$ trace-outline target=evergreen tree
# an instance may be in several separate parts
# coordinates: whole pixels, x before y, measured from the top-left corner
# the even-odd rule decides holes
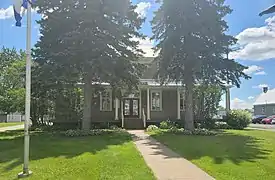
[[[135,10],[136,6],[132,4],[130,0],[63,0],[59,1],[53,0],[41,0],[36,3],[39,8],[38,12],[42,14],[43,18],[38,22],[41,27],[41,34],[40,41],[35,45],[34,56],[35,60],[38,64],[39,73],[39,82],[50,84],[63,88],[80,82],[84,82],[84,118],[89,119],[90,110],[86,108],[90,102],[87,97],[91,92],[91,82],[105,82],[110,83],[116,90],[125,87],[132,88],[136,87],[141,71],[142,66],[137,62],[138,58],[142,56],[142,51],[138,48],[139,42],[133,39],[144,37],[139,31],[144,20],[139,17]],[[90,127],[87,123],[83,127]]]
[[[152,39],[157,42],[155,49],[159,53],[156,59],[159,63],[159,74],[163,82],[169,76],[170,80],[184,83],[186,90],[186,101],[185,128],[192,131],[194,127],[193,98],[193,89],[195,84],[203,82],[219,85],[230,84],[240,87],[240,78],[250,78],[242,71],[247,68],[233,60],[226,57],[230,50],[229,48],[236,43],[236,38],[226,34],[228,27],[224,17],[232,11],[229,6],[224,5],[224,0],[157,0],[161,7],[156,12],[152,21],[153,31],[153,35]]]

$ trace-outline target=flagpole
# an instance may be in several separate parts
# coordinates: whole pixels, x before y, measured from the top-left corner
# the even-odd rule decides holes
[[[30,111],[31,91],[31,5],[28,0],[27,2],[27,23],[26,50],[26,88],[25,110],[25,114],[24,131],[24,159],[23,172],[19,173],[18,176],[19,178],[28,176],[32,174],[32,173],[29,169],[29,146],[30,138],[29,133],[30,115]]]

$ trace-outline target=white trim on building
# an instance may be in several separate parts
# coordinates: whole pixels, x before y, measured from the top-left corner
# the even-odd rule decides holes
[[[107,111],[112,111],[112,106],[113,102],[112,97],[112,92],[111,90],[107,90],[103,92],[100,92],[100,111],[109,112]]]

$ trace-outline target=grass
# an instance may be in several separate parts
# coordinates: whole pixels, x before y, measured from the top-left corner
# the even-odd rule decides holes
[[[20,125],[24,123],[22,122],[15,122],[11,123],[0,123],[0,128],[4,127],[13,126]]]
[[[153,133],[151,135],[158,140],[181,155],[188,160],[192,162],[218,180],[237,180],[244,179],[251,180],[249,179],[258,180],[271,180],[275,179],[275,132],[259,131],[252,130],[236,131],[231,130],[222,133],[217,136],[190,136],[176,135],[159,132]]]
[[[54,179],[63,180],[104,180],[133,180],[137,179],[142,180],[154,180],[155,178],[153,174],[144,161],[142,157],[136,149],[131,139],[130,135],[125,134],[113,134],[98,136],[83,137],[71,138],[56,134],[42,133],[34,133],[31,135],[30,160],[30,168],[33,172],[33,175],[26,179],[35,180],[37,179],[42,180],[49,180]],[[17,175],[22,169],[22,165],[23,161],[22,157],[23,153],[23,131],[10,131],[12,132],[0,133],[0,180],[8,180],[17,179]]]

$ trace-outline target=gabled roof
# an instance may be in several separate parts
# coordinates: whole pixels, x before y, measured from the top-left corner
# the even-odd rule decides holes
[[[154,57],[143,57],[139,59],[138,62],[142,64],[146,64],[144,65],[150,64],[154,61]]]
[[[160,82],[157,81],[153,79],[140,79],[141,84],[145,84],[149,86],[161,86]],[[165,87],[165,86],[170,87],[175,87],[173,86],[179,87],[183,86],[183,84],[179,82],[180,83],[173,82],[168,82],[168,83],[161,85]]]
[[[267,93],[263,93],[258,97],[253,105],[258,105],[271,104],[275,104],[275,89],[274,89],[267,91]]]

